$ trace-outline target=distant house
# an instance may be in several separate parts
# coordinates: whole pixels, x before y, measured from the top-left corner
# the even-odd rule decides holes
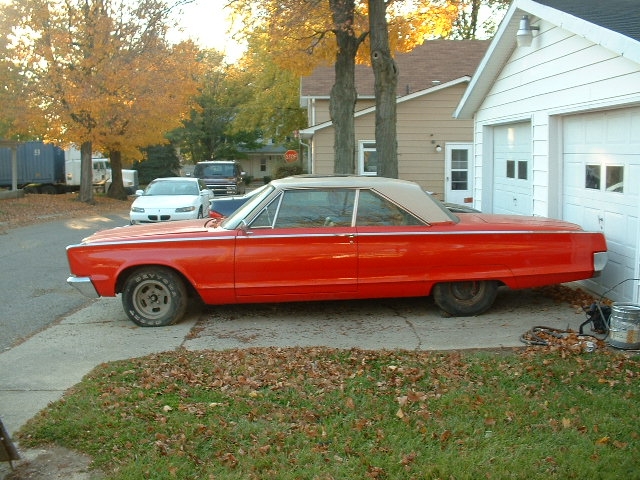
[[[514,0],[455,111],[455,118],[474,121],[473,204],[484,212],[507,213],[561,218],[581,225],[586,229],[604,232],[608,240],[609,262],[601,277],[587,282],[587,286],[618,301],[640,302],[640,192],[640,5],[637,0],[609,0],[605,2],[578,0]],[[517,41],[517,35],[531,43]],[[527,21],[532,28],[526,31]]]
[[[473,184],[469,171],[472,158],[473,123],[471,119],[457,120],[451,116],[489,44],[489,41],[471,40],[460,41],[436,40],[426,42],[409,53],[397,54],[395,58],[399,71],[397,98],[397,129],[399,177],[417,182],[444,200],[461,203],[471,200]],[[307,109],[309,126],[299,133],[309,147],[308,158],[304,167],[313,174],[334,173],[334,133],[329,114],[329,96],[334,80],[334,67],[320,67],[301,81],[301,105]],[[355,173],[376,176],[374,76],[370,66],[356,66],[357,101],[355,119],[356,141]]]
[[[262,181],[266,177],[273,178],[277,170],[282,166],[286,164],[284,155],[287,150],[284,146],[278,144],[268,143],[264,143],[259,148],[253,149],[239,149],[242,154],[246,155],[246,159],[242,159],[238,160],[247,176],[251,177],[256,181]]]

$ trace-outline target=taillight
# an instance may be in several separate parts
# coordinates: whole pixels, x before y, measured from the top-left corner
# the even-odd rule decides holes
[[[209,213],[209,217],[212,218],[219,219],[223,219],[224,217],[224,215],[219,212],[212,210]]]

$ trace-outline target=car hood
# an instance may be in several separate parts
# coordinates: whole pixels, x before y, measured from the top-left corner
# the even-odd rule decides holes
[[[520,229],[550,231],[578,231],[582,230],[581,226],[561,220],[535,216],[491,214],[475,213],[463,213],[455,215],[460,219],[460,224],[471,227],[476,226],[485,230],[491,225],[495,226],[497,230],[503,230]]]
[[[191,195],[152,195],[148,196],[141,196],[134,200],[132,206],[143,208],[171,208],[183,206],[186,204],[191,204],[195,202],[198,197]]]
[[[84,239],[81,243],[88,244],[143,240],[151,238],[162,238],[180,236],[188,236],[205,232],[209,232],[216,227],[217,223],[206,217],[205,219],[185,220],[136,225],[129,225],[106,230],[99,231]]]

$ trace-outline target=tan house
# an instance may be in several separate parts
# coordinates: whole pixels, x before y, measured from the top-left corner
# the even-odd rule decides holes
[[[481,40],[434,40],[426,42],[409,53],[397,54],[395,58],[399,71],[397,105],[397,128],[399,177],[417,182],[443,200],[459,203],[472,202],[473,121],[469,119],[458,120],[452,116],[490,42]],[[334,80],[334,70],[333,66],[318,68],[301,82],[301,103],[308,111],[309,127],[300,132],[301,138],[309,147],[309,154],[304,167],[312,174],[329,174],[334,172],[334,133],[329,114],[329,96]],[[374,75],[369,66],[356,66],[356,86],[358,94],[355,117],[356,151],[355,165],[357,174],[376,176]]]

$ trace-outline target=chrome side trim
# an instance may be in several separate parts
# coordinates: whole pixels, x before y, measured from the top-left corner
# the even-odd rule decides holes
[[[89,277],[81,277],[71,276],[67,278],[67,283],[78,290],[82,294],[87,297],[92,298],[100,298],[94,286]]]
[[[326,230],[322,233],[271,233],[263,234],[265,230],[275,231],[271,229],[255,229],[247,231],[244,235],[219,237],[196,237],[192,238],[186,237],[171,239],[166,238],[158,239],[142,239],[107,241],[100,241],[71,245],[67,246],[67,250],[95,246],[132,245],[166,243],[206,242],[217,241],[233,241],[251,238],[285,238],[314,237],[330,237],[348,234],[357,237],[380,236],[420,236],[479,235],[505,235],[568,234],[574,235],[583,234],[591,234],[595,232],[579,231],[553,230],[548,231],[530,230],[505,231],[501,230],[490,230],[481,231],[469,230],[452,232],[448,231],[433,232],[409,230],[398,230],[367,232],[350,231],[346,233],[343,229],[336,232],[330,232]],[[261,233],[258,237],[257,232]]]

